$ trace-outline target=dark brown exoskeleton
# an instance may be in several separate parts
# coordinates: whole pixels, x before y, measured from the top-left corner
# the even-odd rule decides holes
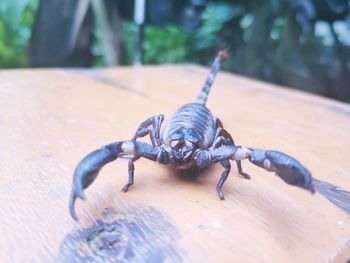
[[[114,142],[95,151],[86,156],[77,166],[74,173],[71,197],[69,206],[72,217],[77,221],[74,204],[77,197],[85,199],[84,190],[93,182],[104,165],[121,157],[130,157],[128,166],[129,178],[128,183],[122,188],[125,193],[134,182],[134,162],[141,157],[156,161],[165,165],[170,165],[178,169],[185,170],[195,168],[204,168],[219,162],[224,168],[216,188],[220,199],[224,199],[224,194],[222,190],[223,185],[227,178],[231,168],[230,160],[236,161],[239,174],[245,178],[250,179],[249,175],[242,171],[241,160],[247,159],[254,164],[268,171],[274,172],[288,184],[298,186],[314,193],[313,179],[309,171],[299,162],[286,154],[278,151],[236,146],[231,136],[224,128],[220,120],[212,115],[210,111],[205,105],[207,97],[216,75],[220,68],[222,62],[227,56],[226,51],[220,51],[212,65],[211,71],[195,103],[186,104],[177,110],[169,119],[162,129],[163,115],[154,116],[141,123],[131,140]],[[151,144],[137,141],[137,139],[146,135],[150,136]]]

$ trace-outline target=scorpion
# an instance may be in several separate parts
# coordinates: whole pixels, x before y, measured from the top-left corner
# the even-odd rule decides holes
[[[78,220],[74,206],[77,197],[86,200],[84,190],[91,185],[104,165],[119,158],[128,158],[128,183],[121,189],[125,193],[134,182],[134,162],[143,157],[164,165],[169,165],[179,170],[202,169],[219,162],[224,169],[217,184],[216,189],[220,200],[224,199],[222,188],[231,170],[231,160],[236,161],[238,173],[245,179],[250,179],[249,175],[242,170],[241,160],[247,159],[253,164],[277,175],[288,184],[296,186],[315,193],[313,178],[308,170],[298,161],[292,157],[282,152],[274,150],[266,150],[235,145],[231,135],[224,129],[221,121],[212,115],[211,111],[205,105],[212,85],[222,63],[228,55],[227,50],[220,50],[211,66],[211,70],[195,102],[186,104],[177,109],[161,129],[164,118],[163,113],[149,118],[140,124],[131,140],[119,141],[106,145],[99,149],[94,151],[81,160],[74,171],[72,190],[69,205],[70,214],[74,220]],[[151,144],[136,140],[147,135],[150,137]]]

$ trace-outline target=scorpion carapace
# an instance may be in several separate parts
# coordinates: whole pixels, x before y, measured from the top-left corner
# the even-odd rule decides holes
[[[86,156],[78,165],[75,170],[69,207],[72,217],[77,221],[77,217],[74,207],[76,198],[85,199],[84,191],[96,178],[100,170],[104,165],[121,157],[129,157],[128,168],[128,182],[121,190],[127,192],[129,188],[134,182],[134,162],[142,157],[155,161],[165,165],[170,165],[178,169],[204,168],[216,163],[220,163],[224,169],[217,184],[216,189],[220,199],[224,199],[222,188],[227,178],[231,168],[230,160],[236,161],[238,172],[243,178],[250,179],[249,175],[242,171],[241,160],[247,159],[252,163],[268,171],[274,172],[287,183],[303,188],[313,193],[315,192],[311,174],[300,162],[284,153],[277,151],[236,146],[231,136],[224,128],[220,120],[212,115],[210,111],[205,105],[210,89],[223,61],[227,56],[227,51],[220,51],[213,62],[210,73],[205,82],[195,103],[186,104],[175,111],[161,130],[161,126],[164,118],[163,114],[151,117],[140,124],[131,140],[114,142],[95,151]],[[150,135],[151,144],[138,141],[136,139]]]

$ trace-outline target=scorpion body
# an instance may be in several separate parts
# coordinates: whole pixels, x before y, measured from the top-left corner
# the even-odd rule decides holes
[[[220,163],[224,168],[216,187],[220,199],[224,199],[222,188],[227,178],[231,168],[230,160],[236,161],[238,173],[246,179],[250,179],[249,175],[242,170],[241,160],[247,159],[252,163],[268,171],[274,172],[286,183],[300,187],[314,193],[313,179],[310,173],[299,161],[288,155],[278,151],[236,146],[230,134],[224,129],[221,121],[213,115],[205,105],[210,89],[223,61],[227,55],[226,51],[220,51],[212,64],[211,71],[198,96],[196,102],[183,105],[171,116],[161,129],[164,118],[162,114],[151,117],[140,124],[133,137],[128,141],[118,141],[105,146],[87,155],[78,165],[75,170],[69,208],[72,217],[77,221],[77,217],[74,207],[76,198],[85,199],[84,191],[96,178],[101,168],[108,163],[122,157],[129,158],[128,169],[129,181],[121,190],[127,192],[129,188],[134,182],[134,162],[142,157],[182,170],[207,167],[215,163]],[[136,139],[150,135],[151,144],[138,141]]]
[[[169,120],[165,125],[163,129],[162,137],[164,144],[169,144],[173,141],[178,139],[185,138],[189,140],[200,148],[205,148],[212,144],[215,135],[214,118],[210,111],[203,105],[198,103],[189,103],[191,104],[186,104],[180,108],[171,116]]]
[[[193,147],[204,149],[211,145],[214,139],[215,132],[214,123],[214,118],[209,110],[204,105],[197,103],[191,103],[183,106],[176,111],[170,118],[163,128],[162,139],[165,145],[169,145],[174,147],[177,143],[183,142],[187,146],[188,150],[185,152],[180,152],[178,151],[173,153],[175,162],[172,164],[179,169],[185,169],[189,168],[194,164],[191,162],[187,162],[186,153],[190,154]]]

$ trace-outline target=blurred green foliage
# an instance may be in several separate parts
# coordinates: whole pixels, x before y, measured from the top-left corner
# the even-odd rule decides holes
[[[163,27],[149,26],[145,27],[143,46],[144,51],[143,64],[153,64],[176,63],[184,62],[188,61],[189,53],[188,47],[192,42],[192,34],[175,25],[168,25]],[[123,22],[123,28],[128,56],[128,63],[132,65],[134,57],[136,38],[138,29],[135,23],[131,22]]]
[[[165,28],[149,27],[144,45],[146,63],[155,63],[194,62],[210,66],[213,56],[219,48],[230,47],[230,57],[224,65],[225,69],[230,71],[271,82],[288,86],[342,100],[350,101],[350,21],[348,0],[338,2],[329,0],[314,3],[310,0],[286,1],[279,0],[261,1],[217,1],[209,2],[201,15],[201,24],[199,28],[191,33],[181,30],[179,26],[169,26]],[[322,5],[333,3],[332,9],[324,8]],[[179,45],[185,45],[182,49]]]
[[[200,13],[199,26],[196,30],[185,28],[178,23],[162,26],[146,25],[143,45],[144,51],[144,56],[143,60],[145,64],[155,64],[193,62],[209,66],[217,50],[224,47],[230,47],[230,58],[226,61],[224,68],[230,71],[271,82],[288,86],[324,95],[341,100],[350,101],[350,32],[349,0],[272,0],[266,1],[254,0],[250,1],[238,0],[212,0],[207,2],[204,10]],[[31,28],[39,0],[0,0],[0,68],[28,66],[26,53]],[[122,21],[122,35],[128,57],[127,61],[131,65],[134,56],[137,27],[132,21]],[[95,58],[94,66],[104,66],[105,61],[101,46],[101,37],[95,27],[94,32],[95,41],[90,49]]]
[[[222,40],[221,32],[223,32],[225,25],[231,20],[236,18],[244,13],[244,9],[240,6],[234,6],[230,4],[226,3],[209,3],[206,8],[203,12],[201,18],[201,27],[195,32],[193,40],[193,53],[192,59],[197,62],[208,64],[208,59],[213,52],[215,53],[214,49],[225,47],[223,46],[229,47],[230,45]],[[234,30],[229,30],[232,31],[228,34],[234,34]]]
[[[191,41],[191,37],[190,33],[184,31],[180,28],[173,25],[169,25],[163,28],[153,27],[155,26],[146,27],[145,32],[145,37],[143,45],[144,51],[144,63],[149,64],[177,63],[186,61],[188,55],[188,51],[187,49]]]
[[[213,57],[219,44],[218,34],[222,29],[224,24],[234,17],[243,12],[243,9],[235,9],[230,5],[222,3],[209,4],[202,14],[201,25],[195,32],[190,32],[184,29],[180,25],[171,24],[161,27],[150,25],[145,28],[143,47],[144,51],[143,63],[148,64],[179,63],[188,62],[194,62],[208,64]],[[124,22],[123,27],[128,53],[129,63],[132,63],[135,50],[135,46],[137,31],[136,23],[130,22]]]
[[[34,19],[34,15],[38,4],[38,0],[25,1],[17,0],[1,0],[0,3],[0,68],[23,67],[28,66],[27,51],[28,41],[30,37],[31,29]]]

